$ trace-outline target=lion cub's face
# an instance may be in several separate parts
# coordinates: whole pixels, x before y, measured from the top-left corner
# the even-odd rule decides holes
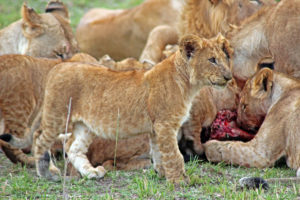
[[[218,35],[218,36],[209,40],[202,38],[195,37],[194,35],[190,35],[182,38],[180,44],[180,51],[186,63],[190,66],[189,71],[191,84],[197,84],[219,86],[226,87],[227,82],[232,79],[232,75],[231,70],[232,67],[231,58],[233,51],[228,42],[222,35]]]
[[[271,97],[270,99],[273,76],[273,72],[269,69],[265,68],[256,73],[256,75],[246,82],[246,84],[241,92],[240,101],[238,108],[238,117],[237,121],[242,127],[248,130],[253,130],[253,131],[258,129],[262,123],[266,115],[268,108],[270,107]]]
[[[23,34],[27,39],[29,41],[27,46],[24,46],[22,54],[38,57],[43,57],[56,58],[54,57],[68,58],[78,51],[77,43],[73,35],[68,16],[68,11],[64,4],[60,2],[50,1],[46,8],[46,13],[41,14],[37,14],[33,9],[27,7],[26,4],[23,5],[21,10],[22,16],[22,30]]]

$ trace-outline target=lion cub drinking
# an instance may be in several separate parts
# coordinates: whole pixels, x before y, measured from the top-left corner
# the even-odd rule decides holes
[[[155,169],[160,175],[164,175],[169,182],[189,181],[185,174],[183,157],[180,153],[177,142],[177,133],[180,127],[188,117],[193,98],[205,84],[223,88],[232,77],[231,70],[231,60],[232,50],[228,41],[221,34],[209,40],[200,38],[194,35],[186,35],[179,41],[179,50],[173,55],[149,70],[136,70],[120,72],[103,67],[96,67],[92,64],[76,63],[68,63],[60,64],[50,72],[46,86],[41,125],[42,133],[36,140],[35,155],[38,176],[55,179],[60,171],[56,168],[49,168],[50,157],[47,150],[59,134],[65,132],[70,98],[72,98],[72,103],[69,123],[75,138],[67,153],[74,167],[84,176],[91,178],[100,178],[104,176],[105,170],[101,165],[95,168],[91,165],[86,156],[87,149],[96,135],[101,137],[115,139],[117,132],[120,139],[143,133],[150,133],[151,153]]]

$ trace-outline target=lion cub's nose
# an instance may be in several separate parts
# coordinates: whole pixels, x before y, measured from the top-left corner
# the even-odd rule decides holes
[[[227,82],[228,81],[232,79],[232,74],[229,72],[224,74],[224,78]]]

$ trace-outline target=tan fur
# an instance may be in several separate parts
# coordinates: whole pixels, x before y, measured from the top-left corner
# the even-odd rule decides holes
[[[300,2],[296,0],[283,0],[275,5],[264,8],[256,14],[248,19],[239,27],[228,34],[235,50],[234,59],[233,73],[237,80],[243,85],[247,79],[251,77],[256,71],[256,63],[263,57],[270,56],[275,60],[274,70],[286,73],[294,77],[299,78],[300,76],[300,57],[297,55],[300,50],[300,38],[298,37],[300,33],[300,23],[298,19],[300,8]]]
[[[235,110],[237,107],[238,98],[240,90],[234,80],[230,81],[224,89],[220,89],[211,87],[206,87],[200,90],[199,94],[195,98],[193,101],[193,105],[190,112],[190,116],[188,120],[183,124],[181,129],[183,136],[185,140],[193,142],[193,147],[192,151],[195,151],[200,156],[203,152],[203,147],[201,141],[201,132],[203,127],[210,127],[210,126],[216,117],[218,111],[225,109]]]
[[[38,14],[32,9],[28,8],[26,4],[23,4],[21,11],[22,19],[15,22],[0,31],[0,55],[7,54],[24,54],[36,57],[42,57],[55,58],[58,56],[64,58],[68,58],[78,51],[77,43],[73,35],[68,16],[68,11],[65,5],[58,1],[50,1],[46,9],[46,13]],[[56,7],[52,7],[55,2]]]
[[[182,149],[186,155],[191,151],[195,152],[200,156],[203,152],[200,136],[202,127],[209,127],[215,118],[218,111],[222,109],[236,109],[239,91],[240,91],[234,80],[231,80],[224,89],[210,87],[206,87],[200,90],[199,94],[194,99],[189,118],[182,126],[180,135],[183,135],[181,140],[194,142],[191,150],[187,149]],[[147,159],[141,159],[140,157],[148,154],[150,150],[149,141],[149,137],[146,135],[141,135],[128,139],[119,140],[117,146],[116,169],[121,170],[130,170],[148,167],[150,162],[149,158]],[[114,169],[113,167],[115,140],[105,140],[98,137],[90,146],[88,150],[87,156],[93,167],[98,166],[102,164],[106,170]],[[113,60],[108,56],[104,56],[99,62],[113,69],[129,70],[130,69],[141,69],[141,63],[132,58],[117,62]],[[71,164],[68,167],[68,171],[72,172],[71,175],[74,175],[76,171]],[[73,141],[68,141],[69,146]]]
[[[116,140],[98,138],[90,145],[87,154],[87,156],[92,166],[95,167],[101,165],[107,170],[133,170],[138,169],[147,168],[151,165],[150,156],[150,152],[149,137],[147,134],[143,134],[126,139],[118,139],[116,148]],[[68,170],[72,176],[76,175],[76,169],[70,164]],[[68,140],[67,147],[71,145],[73,138]],[[116,155],[114,154],[116,149]],[[114,161],[116,162],[114,166]]]
[[[257,1],[241,0],[218,0],[214,1],[208,0],[186,0],[186,4],[181,14],[181,17],[178,21],[178,27],[171,26],[170,28],[164,27],[160,28],[158,27],[152,31],[148,38],[147,43],[140,58],[140,61],[148,60],[156,63],[163,59],[162,52],[167,44],[176,44],[177,40],[175,39],[177,34],[180,36],[189,33],[195,34],[201,37],[210,38],[215,36],[219,33],[225,34],[226,32],[230,30],[230,25],[237,25],[241,23],[241,21],[250,16],[262,7],[263,5],[276,3],[272,0],[267,0],[260,3],[254,3]]]
[[[81,51],[86,52],[97,58],[99,58],[108,53],[113,59],[118,60],[118,61],[129,57],[139,58],[144,46],[146,43],[149,32],[156,26],[164,24],[175,26],[183,3],[183,0],[147,0],[140,5],[127,10],[110,10],[99,8],[92,9],[84,15],[79,24],[76,31],[76,39],[78,40],[79,46]]]
[[[35,58],[30,56],[22,55],[4,55],[0,57],[0,109],[2,112],[2,118],[4,122],[5,129],[4,133],[9,133],[16,137],[22,138],[25,137],[26,128],[30,128],[40,109],[43,102],[45,82],[48,73],[55,65],[62,62],[62,60],[58,59]],[[90,56],[85,54],[78,54],[68,61],[79,61],[98,62]],[[10,149],[5,145],[2,150],[13,152],[14,149],[17,154],[22,155],[16,148]],[[30,136],[26,141],[21,148],[24,148],[31,144],[32,140]],[[27,163],[27,160],[20,159],[19,161],[23,163]],[[18,158],[9,158],[13,160],[18,160]],[[13,153],[9,154],[13,156]]]
[[[146,61],[142,63],[137,60],[138,59],[132,58],[127,58],[118,62],[117,62],[114,60],[108,55],[104,55],[103,57],[98,60],[99,64],[103,65],[111,69],[119,71],[134,70],[144,69],[145,70],[149,69],[153,67],[153,64]]]
[[[238,25],[246,18],[250,16],[254,13],[264,5],[275,3],[272,0],[268,1],[264,1],[259,4],[254,1],[244,0],[218,0],[214,1],[208,0],[188,0],[181,15],[181,20],[179,24],[179,31],[180,35],[188,33],[192,33],[200,36],[201,37],[211,38],[212,37],[219,33],[225,34],[230,28],[230,24]]]
[[[67,153],[73,165],[81,174],[90,178],[96,178],[103,177],[105,173],[104,167],[93,168],[85,154],[96,133],[99,137],[114,139],[117,131],[120,138],[126,138],[139,134],[151,132],[150,136],[151,152],[154,163],[154,168],[171,182],[177,182],[186,178],[183,159],[179,151],[177,143],[177,133],[183,122],[187,119],[193,98],[203,85],[226,85],[227,81],[231,79],[230,62],[225,53],[232,51],[227,40],[220,36],[211,40],[201,39],[192,35],[181,38],[180,50],[174,55],[147,71],[133,71],[119,72],[87,64],[66,63],[58,66],[50,72],[46,88],[41,127],[43,132],[36,142],[35,155],[38,175],[50,178],[55,177],[56,171],[45,169],[46,153],[58,134],[64,132],[66,121],[67,111],[66,106],[72,96],[72,109],[70,123],[75,139]],[[212,61],[214,56],[216,63]]]
[[[240,142],[226,142],[210,141],[204,144],[206,155],[209,161],[218,162],[223,161],[234,164],[251,167],[257,167],[262,168],[272,166],[280,157],[285,156],[287,164],[290,168],[298,170],[299,174],[300,162],[300,145],[299,147],[300,137],[299,115],[300,111],[300,81],[278,72],[267,69],[262,69],[252,78],[248,80],[242,92],[238,112],[238,120],[243,127],[251,130],[260,126],[259,130],[254,139],[246,143]],[[265,117],[264,121],[260,120]]]

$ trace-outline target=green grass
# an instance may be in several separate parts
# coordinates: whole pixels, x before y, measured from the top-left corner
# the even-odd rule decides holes
[[[71,20],[71,24],[74,30],[77,25],[80,19],[90,8],[99,7],[109,8],[113,9],[120,8],[129,8],[140,4],[143,0],[73,0],[75,1],[67,0],[62,0],[67,6],[69,10]],[[5,27],[11,23],[21,18],[20,11],[22,5],[24,1],[20,0],[0,0],[0,28]],[[46,0],[26,0],[28,6],[34,8],[38,13],[44,12],[45,7],[48,1]]]
[[[259,169],[229,166],[224,164],[213,164],[203,161],[194,161],[186,164],[186,170],[192,182],[188,185],[174,186],[158,176],[152,168],[145,170],[139,170],[126,172],[118,171],[108,172],[102,180],[89,180],[85,178],[76,179],[72,179],[66,182],[67,193],[69,198],[74,199],[173,199],[244,199],[248,200],[265,199],[269,200],[280,199],[296,199],[300,194],[300,185],[292,184],[272,184],[269,191],[259,190],[243,190],[238,187],[238,179],[245,176],[258,176],[266,178],[277,177],[290,177],[295,175],[295,171],[290,169],[283,165],[272,168],[263,169]],[[37,177],[35,170],[10,163],[1,152],[0,154],[0,199],[62,199],[63,189],[62,182],[56,183]],[[59,161],[59,166],[63,166],[62,161]]]
[[[186,164],[186,170],[191,180],[190,185],[175,186],[166,182],[164,178],[159,178],[152,168],[145,170],[139,170],[128,172],[114,171],[116,172],[108,172],[102,180],[89,180],[85,178],[69,180],[66,185],[67,193],[71,199],[105,199],[109,200],[114,199],[240,199],[265,199],[269,200],[278,199],[296,199],[300,194],[300,185],[290,184],[273,184],[269,191],[257,190],[242,190],[238,188],[238,179],[245,176],[258,176],[266,178],[277,177],[290,177],[295,175],[295,171],[288,168],[284,165],[273,168],[259,169],[229,166],[224,164],[213,164],[202,161],[194,161]],[[63,190],[62,182],[56,183],[42,179],[37,177],[35,170],[15,165],[8,161],[4,154],[0,153],[0,199],[62,199]],[[139,4],[142,0],[100,0],[94,1],[82,0],[70,1],[62,1],[67,4],[70,12],[72,27],[75,28],[83,14],[89,9],[93,7],[120,8],[128,8]],[[20,19],[20,9],[23,1],[17,0],[0,0],[0,28],[4,27],[16,20]],[[32,7],[38,12],[43,12],[45,6],[48,1],[42,0],[27,0],[28,5]],[[63,166],[62,160],[58,166]]]

